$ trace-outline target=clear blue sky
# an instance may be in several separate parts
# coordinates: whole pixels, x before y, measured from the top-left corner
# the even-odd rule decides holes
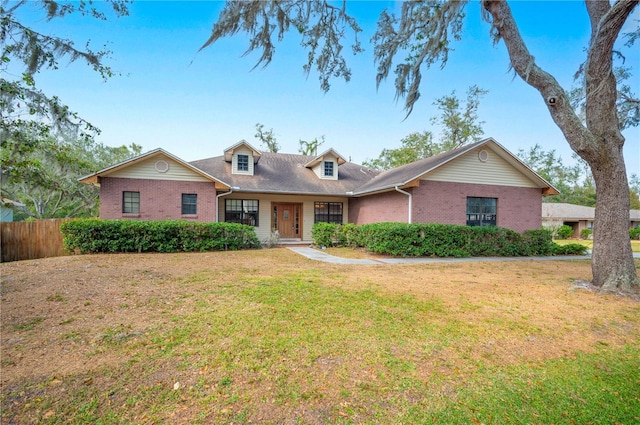
[[[27,22],[48,33],[73,39],[80,48],[89,38],[94,49],[108,42],[113,54],[108,64],[121,75],[104,82],[84,64],[74,63],[36,76],[37,85],[47,93],[57,95],[69,106],[102,130],[98,140],[108,145],[139,144],[147,151],[160,147],[187,161],[221,155],[224,149],[243,139],[260,149],[260,143],[254,136],[256,122],[273,129],[284,153],[297,153],[299,139],[309,140],[324,135],[326,139],[324,149],[333,148],[356,163],[377,157],[383,148],[397,148],[402,138],[412,132],[430,130],[437,136],[440,129],[432,127],[429,118],[436,114],[433,100],[454,91],[463,99],[469,86],[475,84],[490,91],[482,99],[479,110],[485,132],[514,153],[539,143],[545,150],[555,149],[567,163],[571,163],[571,150],[552,120],[538,92],[510,73],[508,58],[503,44],[493,45],[489,37],[489,25],[481,20],[479,3],[468,4],[463,40],[456,43],[447,66],[424,71],[420,99],[411,116],[406,121],[402,101],[394,102],[393,75],[376,90],[372,47],[369,42],[381,9],[398,7],[392,2],[347,2],[347,10],[360,19],[364,32],[360,36],[366,50],[364,54],[348,58],[353,72],[351,83],[334,79],[330,92],[324,94],[313,71],[307,79],[302,69],[306,56],[297,34],[291,33],[277,46],[274,61],[266,68],[252,70],[258,55],[241,56],[247,46],[247,37],[242,35],[223,40],[198,53],[198,49],[206,40],[224,3],[219,1],[178,2],[136,1],[130,7],[130,16],[105,22],[72,16],[47,23],[35,7],[25,7],[21,14]],[[585,57],[589,26],[584,4],[579,1],[518,1],[512,3],[513,12],[526,42],[537,63],[554,75],[567,90],[571,87],[573,74]],[[626,131],[625,155],[628,174],[640,172],[640,131],[636,128]],[[640,90],[640,48],[623,49],[634,72],[636,95]]]

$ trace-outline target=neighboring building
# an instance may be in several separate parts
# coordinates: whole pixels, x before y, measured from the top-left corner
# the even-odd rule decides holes
[[[21,208],[25,207],[25,204],[6,198],[2,198],[0,204],[0,222],[13,222],[14,210],[16,208]]]
[[[593,230],[593,225],[595,217],[595,208],[565,203],[542,203],[542,225],[545,227],[558,227],[564,225],[573,227],[573,237],[580,237],[582,230],[587,229]],[[630,215],[629,228],[640,227],[640,210],[630,210]]]
[[[255,226],[258,237],[264,241],[276,230],[282,240],[311,242],[311,229],[315,222],[329,222],[361,224],[386,221],[405,222],[430,222],[469,225],[495,225],[519,231],[541,228],[542,195],[555,195],[558,191],[493,139],[489,138],[439,155],[386,171],[373,170],[347,161],[335,150],[330,149],[317,156],[260,152],[244,140],[228,148],[219,156],[187,163],[160,148],[80,179],[82,183],[98,185],[100,189],[100,217],[104,219],[137,219],[148,220],[181,219],[205,222],[218,221],[242,223]]]

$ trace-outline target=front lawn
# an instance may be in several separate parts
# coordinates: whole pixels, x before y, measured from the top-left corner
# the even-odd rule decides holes
[[[567,240],[555,240],[553,241],[559,245],[565,245],[574,243],[583,245],[591,249],[593,245],[593,240],[565,239]],[[640,240],[631,240],[632,251],[635,252],[640,253]]]
[[[0,399],[1,423],[81,424],[92,423],[340,424],[483,423],[487,424],[632,423],[640,422],[640,301],[636,298],[594,293],[585,284],[592,275],[589,260],[358,266],[315,262],[284,248],[252,251],[166,254],[129,254],[72,256],[2,264],[2,387]]]

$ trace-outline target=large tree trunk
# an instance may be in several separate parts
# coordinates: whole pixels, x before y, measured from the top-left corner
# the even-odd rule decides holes
[[[494,41],[501,39],[505,42],[513,69],[526,82],[539,91],[547,105],[552,118],[561,130],[572,149],[590,165],[596,186],[597,201],[594,228],[594,243],[592,261],[593,284],[609,291],[619,290],[627,291],[640,285],[633,259],[629,234],[629,220],[630,198],[623,153],[624,138],[621,133],[616,107],[617,88],[612,66],[612,56],[613,46],[624,23],[639,0],[620,0],[612,5],[607,1],[587,0],[586,4],[592,24],[592,33],[585,70],[586,102],[586,126],[577,116],[566,93],[554,77],[539,67],[525,45],[508,4],[502,0],[483,0],[483,7],[491,18]]]
[[[594,242],[592,256],[592,262],[593,284],[599,286],[608,291],[613,291],[617,290],[628,291],[637,283],[637,274],[633,258],[629,234],[629,218],[630,200],[625,166],[622,151],[612,152],[599,163],[591,166],[597,190],[597,201],[594,225]]]

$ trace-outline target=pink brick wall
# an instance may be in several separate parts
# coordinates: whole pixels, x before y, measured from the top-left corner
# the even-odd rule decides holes
[[[100,218],[105,219],[115,219],[126,218],[146,220],[184,219],[202,222],[215,222],[215,203],[216,191],[213,183],[205,182],[176,181],[139,179],[112,178],[101,178],[100,195]],[[122,214],[122,195],[124,191],[140,192],[140,214]],[[181,215],[182,193],[189,194],[197,194],[197,215]]]
[[[406,191],[413,193],[412,222],[427,222],[466,225],[466,200],[467,196],[498,198],[497,225],[521,232],[528,230],[541,228],[541,208],[542,198],[540,189],[501,186],[425,181],[421,181],[420,186]],[[349,221],[358,224],[362,224],[385,221],[407,221],[407,196],[396,192],[389,192],[383,194],[351,199],[349,205]]]
[[[542,223],[541,210],[542,198],[541,189],[504,186],[426,181],[421,181],[420,186],[414,189],[413,212],[413,222],[433,222],[465,225],[466,221],[466,197],[482,197],[497,198],[497,225],[520,232],[528,230],[541,228]]]
[[[380,222],[407,222],[408,218],[408,196],[395,191],[358,198],[353,198],[349,200],[349,222],[357,224],[366,224]]]

